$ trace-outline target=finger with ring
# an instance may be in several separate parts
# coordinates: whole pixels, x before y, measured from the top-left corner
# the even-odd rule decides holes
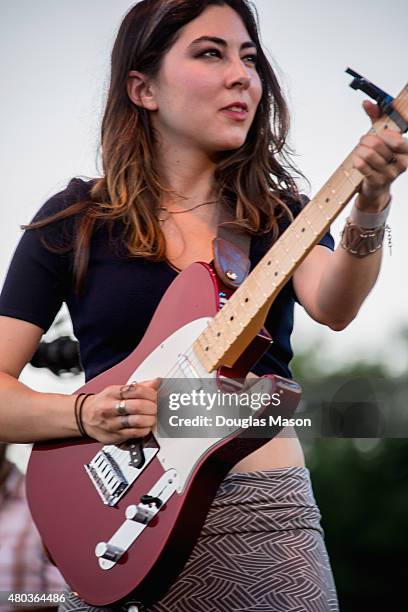
[[[129,428],[131,427],[129,421],[129,415],[127,414],[125,415],[120,415],[121,425],[123,426],[120,428],[124,429]]]
[[[138,385],[134,382],[131,383],[126,385],[123,385],[120,389],[119,394],[120,392],[120,399],[122,400],[126,399],[124,396],[124,394],[130,392]]]
[[[115,407],[120,416],[124,416],[128,415],[127,411],[126,410],[126,404],[125,400],[121,400],[118,402],[116,402]]]

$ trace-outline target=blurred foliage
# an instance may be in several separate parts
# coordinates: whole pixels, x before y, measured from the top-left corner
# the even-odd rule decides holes
[[[303,440],[307,464],[310,470],[315,496],[322,514],[322,524],[335,579],[342,612],[400,609],[405,597],[405,587],[408,580],[408,530],[407,526],[408,504],[408,441],[404,438],[376,438],[317,437]],[[408,370],[394,378],[387,364],[381,361],[381,354],[374,360],[361,360],[339,366],[322,375],[323,366],[320,357],[325,352],[316,346],[298,355],[292,364],[294,378],[301,381],[306,402],[309,394],[316,398],[316,381],[321,380],[321,402],[329,383],[335,376],[343,380],[361,378],[374,381],[380,378],[398,391],[395,396],[398,400],[397,410],[405,416],[408,391]],[[408,333],[404,329],[399,336],[408,350]],[[407,604],[403,604],[401,609],[408,608]]]

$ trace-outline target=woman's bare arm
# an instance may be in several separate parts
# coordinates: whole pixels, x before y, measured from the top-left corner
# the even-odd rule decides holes
[[[363,257],[356,257],[340,246],[332,254],[325,246],[315,246],[296,271],[293,278],[294,287],[298,298],[312,318],[336,330],[342,330],[355,318],[363,302],[376,282],[380,270],[382,253],[381,249]],[[378,214],[387,207],[391,199],[390,188],[395,179],[408,169],[408,141],[398,132],[390,129],[379,133],[363,135],[353,154],[353,165],[364,177],[360,187],[356,207],[362,212]],[[380,115],[380,109],[373,103],[365,101],[364,108],[374,124]]]
[[[17,380],[21,371],[30,360],[36,349],[43,333],[41,328],[30,323],[0,315],[0,441],[12,443],[28,443],[45,440],[79,436],[74,413],[75,396],[61,394],[36,392]],[[159,378],[137,384],[126,392],[126,408],[130,427],[122,428],[120,416],[114,405],[121,397],[121,385],[111,385],[99,393],[88,398],[84,406],[83,420],[86,431],[93,438],[105,443],[120,443],[126,440],[147,435],[156,422],[157,406],[157,389],[160,383]]]
[[[293,280],[295,290],[299,300],[312,318],[336,331],[342,330],[356,317],[362,304],[376,282],[380,269],[382,254],[380,250],[365,258],[360,259],[352,256],[339,246],[334,253],[324,246],[316,245],[295,272]]]
[[[0,315],[0,440],[6,442],[24,443],[48,439],[75,436],[79,435],[73,411],[74,397],[61,394],[36,392],[17,380],[23,368],[29,362],[37,347],[44,331],[39,327],[27,322]]]

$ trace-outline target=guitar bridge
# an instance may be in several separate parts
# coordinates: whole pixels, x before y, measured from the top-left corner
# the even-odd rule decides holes
[[[84,467],[92,483],[96,489],[104,504],[114,507],[158,452],[158,447],[146,447],[140,448],[143,460],[135,461],[135,449],[134,444],[130,441],[125,447],[121,447],[113,445],[106,445],[96,454],[89,464],[85,464]]]

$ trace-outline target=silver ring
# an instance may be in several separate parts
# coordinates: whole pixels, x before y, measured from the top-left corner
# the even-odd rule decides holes
[[[133,391],[131,390],[137,386],[137,382],[135,381],[131,381],[131,383],[124,385],[120,388],[119,395],[120,393],[120,399],[123,400],[125,399],[124,394],[128,392]]]
[[[126,404],[125,400],[121,400],[118,402],[116,402],[115,407],[119,415],[124,416],[128,415],[127,411],[126,410]]]
[[[120,415],[121,425],[123,426],[120,428],[124,429],[129,428],[131,427],[129,421],[129,415],[127,414],[123,415]]]

